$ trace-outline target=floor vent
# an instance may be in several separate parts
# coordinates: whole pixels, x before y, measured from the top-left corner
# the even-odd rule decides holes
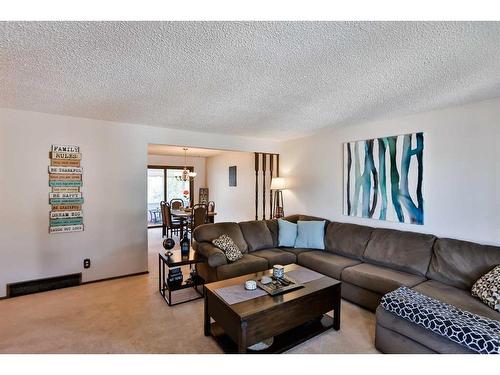
[[[41,292],[80,285],[82,280],[82,273],[76,273],[74,274],[66,275],[22,282],[12,283],[7,285],[7,297],[9,298]]]

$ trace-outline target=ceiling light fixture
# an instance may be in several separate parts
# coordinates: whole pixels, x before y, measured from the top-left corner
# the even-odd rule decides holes
[[[184,152],[185,159],[184,168],[181,176],[176,176],[176,179],[179,181],[190,181],[188,180],[193,179],[198,175],[196,174],[198,173],[189,171],[187,167],[187,154],[188,148],[183,148]]]

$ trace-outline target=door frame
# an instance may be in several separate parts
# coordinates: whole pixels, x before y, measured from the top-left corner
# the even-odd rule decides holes
[[[168,169],[183,170],[185,166],[179,166],[157,165],[149,165],[148,164],[147,169],[163,169],[164,171],[164,184],[163,199],[165,202],[167,195],[167,185],[166,170]],[[190,185],[189,183],[190,191],[190,206],[192,207],[194,203],[194,180],[190,178]],[[190,171],[190,172],[194,172],[194,167],[192,166],[186,166],[186,169]],[[162,225],[158,225],[150,226],[148,224],[147,228],[158,228],[162,227]]]

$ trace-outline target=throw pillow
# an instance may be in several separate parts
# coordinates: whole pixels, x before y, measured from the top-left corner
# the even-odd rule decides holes
[[[294,247],[297,235],[297,224],[282,219],[278,219],[278,224],[279,228],[278,235],[278,246],[283,247]]]
[[[498,265],[477,280],[472,287],[472,296],[477,297],[484,303],[488,306],[497,311],[500,312],[500,265]]]
[[[325,221],[297,221],[297,237],[294,248],[304,248],[319,249],[323,250],[325,247],[324,243],[325,227]]]
[[[213,245],[214,245],[223,251],[227,258],[229,262],[233,262],[243,257],[243,255],[237,246],[231,238],[225,234],[223,234],[212,241]]]

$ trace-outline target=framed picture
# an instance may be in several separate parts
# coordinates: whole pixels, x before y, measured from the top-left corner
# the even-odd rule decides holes
[[[229,185],[230,187],[234,187],[237,186],[237,167],[235,166],[230,166],[229,169]]]
[[[424,221],[423,172],[424,132],[415,133],[344,143],[344,215],[422,225]]]
[[[209,200],[209,189],[207,188],[199,188],[199,203],[202,204],[207,204]]]

